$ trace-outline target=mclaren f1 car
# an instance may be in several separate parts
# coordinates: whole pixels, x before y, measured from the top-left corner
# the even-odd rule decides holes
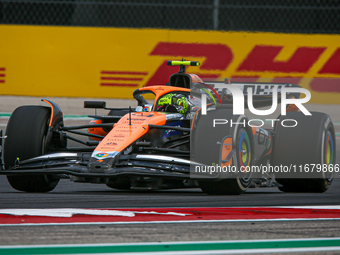
[[[48,192],[54,189],[61,178],[68,178],[75,182],[102,183],[111,188],[125,190],[145,190],[200,187],[205,193],[214,195],[233,194],[242,194],[250,187],[277,187],[284,192],[325,192],[333,181],[333,174],[330,168],[335,162],[335,138],[334,127],[328,114],[314,112],[308,117],[292,105],[287,105],[287,115],[281,115],[272,122],[273,127],[266,129],[260,126],[248,125],[251,121],[243,114],[233,114],[233,94],[227,89],[221,89],[221,82],[204,82],[198,75],[186,73],[186,65],[196,66],[200,64],[195,61],[169,61],[168,65],[178,65],[181,71],[172,75],[168,83],[136,89],[133,93],[137,106],[126,108],[107,108],[105,101],[84,101],[84,108],[107,109],[108,115],[88,115],[93,119],[88,125],[64,126],[62,109],[54,102],[43,98],[47,106],[21,106],[12,113],[7,126],[6,135],[0,134],[1,164],[0,174],[6,175],[11,186],[16,190],[28,192]],[[249,86],[253,88],[252,103],[254,107],[271,106],[273,101],[272,88],[280,89],[300,86],[287,83],[252,83],[232,82],[225,80],[229,85],[237,87],[247,94]],[[307,164],[327,166],[322,171],[304,172],[297,176],[287,175],[286,169],[297,170]],[[293,120],[298,124],[293,127],[286,128],[288,120]],[[299,98],[299,93],[286,93],[288,97]],[[274,99],[280,104],[281,93]],[[80,145],[72,148],[69,141]],[[266,171],[269,169],[279,169],[279,171]],[[285,127],[279,124],[286,122]]]

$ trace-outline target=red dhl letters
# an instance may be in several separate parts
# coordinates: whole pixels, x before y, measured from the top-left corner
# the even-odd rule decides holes
[[[212,31],[189,31],[158,29],[140,29],[77,27],[0,25],[0,33],[4,35],[0,43],[0,87],[2,95],[73,97],[118,98],[130,98],[134,89],[155,84],[164,84],[169,81],[169,76],[178,71],[178,67],[168,67],[165,62],[170,59],[177,60],[184,58],[188,60],[198,60],[202,64],[198,67],[188,67],[187,71],[198,75],[203,78],[230,78],[237,81],[280,82],[290,82],[297,83],[312,92],[311,103],[322,103],[339,104],[340,86],[336,83],[340,76],[340,35],[315,35]]]
[[[2,67],[0,67],[0,83],[5,83],[5,74],[6,68]]]
[[[150,56],[158,55],[159,56],[172,57],[183,58],[181,57],[190,58],[201,57],[205,57],[204,65],[202,65],[200,69],[201,71],[216,70],[222,71],[226,69],[233,59],[233,55],[231,50],[228,46],[220,44],[203,44],[181,43],[174,43],[160,42],[154,49],[150,54]],[[145,86],[148,86],[156,84],[165,84],[168,80],[171,74],[178,71],[178,67],[168,67],[166,63],[166,59],[146,84]],[[217,74],[203,74],[197,74],[207,78],[216,78],[220,76]]]
[[[167,59],[184,57],[193,59],[196,57],[205,57],[205,59],[196,73],[203,78],[219,78],[223,74],[227,72],[229,77],[232,77],[234,81],[256,81],[261,77],[261,73],[274,73],[274,77],[272,82],[284,82],[299,83],[302,77],[301,74],[308,74],[308,72],[324,52],[327,47],[298,47],[287,61],[277,61],[275,59],[284,46],[275,46],[255,45],[243,61],[234,72],[227,69],[235,57],[230,47],[220,44],[173,43],[159,42],[149,55],[151,56],[163,56]],[[165,84],[168,80],[169,76],[178,70],[178,67],[168,67],[165,59],[150,79],[146,82],[144,86],[148,86],[156,84]],[[311,82],[310,89],[320,92],[340,92],[340,76],[339,79],[316,79]],[[338,48],[332,56],[331,56],[318,73],[321,74],[340,74],[340,48]],[[286,73],[288,75],[280,76],[276,76],[275,73]],[[259,75],[247,75],[246,72],[259,73]],[[292,76],[288,74],[300,74],[300,77]],[[208,71],[214,71],[209,73]]]
[[[279,53],[282,50],[283,46],[268,46],[256,45],[243,62],[237,70],[240,71],[255,71],[260,72],[271,71],[275,72],[296,73],[306,73],[317,60],[324,51],[325,47],[316,48],[302,47],[298,48],[288,61],[275,61],[275,58]]]
[[[338,48],[335,52],[329,59],[323,67],[319,72],[321,74],[340,74],[340,48]]]

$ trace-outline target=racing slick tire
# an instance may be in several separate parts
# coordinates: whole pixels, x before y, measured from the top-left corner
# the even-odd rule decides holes
[[[209,111],[207,115],[200,115],[196,123],[198,123],[194,129],[194,133],[191,148],[193,148],[193,160],[208,166],[216,165],[223,166],[227,166],[225,162],[226,158],[232,159],[228,164],[236,169],[236,173],[232,170],[226,174],[224,172],[219,176],[211,180],[199,180],[199,184],[202,191],[209,195],[238,195],[244,193],[251,183],[251,172],[243,171],[238,171],[243,166],[249,166],[253,165],[253,153],[254,145],[253,136],[251,130],[247,125],[248,120],[246,116],[242,115],[233,115],[232,110],[220,108],[214,111]],[[230,123],[212,126],[214,119],[223,119],[237,123],[231,127]],[[231,152],[225,154],[225,151],[230,144],[225,144],[230,142],[232,138],[232,148]],[[245,125],[239,124],[244,122]]]
[[[285,116],[281,116],[279,122],[286,120],[287,124],[291,118],[298,123],[295,127],[285,127],[281,125],[277,125],[275,131],[275,136],[273,148],[273,166],[292,166],[299,175],[294,175],[281,172],[275,174],[277,182],[281,184],[280,190],[286,192],[300,192],[321,193],[327,191],[333,180],[333,173],[329,166],[335,163],[336,157],[336,147],[335,132],[333,124],[330,118],[327,114],[318,112],[311,112],[312,116],[307,116],[300,112],[290,112]],[[320,172],[318,168],[322,169]]]
[[[39,156],[45,153],[45,143],[49,120],[51,111],[50,108],[42,106],[21,106],[14,111],[9,120],[6,131],[6,138],[4,146],[4,160],[6,168],[14,166],[17,159],[23,160]],[[31,192],[47,192],[53,190],[59,182],[59,178],[57,178],[53,175],[18,175],[14,176],[7,176],[8,181],[13,188],[20,191]]]

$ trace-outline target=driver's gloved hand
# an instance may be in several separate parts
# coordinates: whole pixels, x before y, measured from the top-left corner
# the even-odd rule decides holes
[[[166,104],[165,104],[159,108],[158,111],[164,112],[177,113],[178,111],[176,107],[172,105]]]

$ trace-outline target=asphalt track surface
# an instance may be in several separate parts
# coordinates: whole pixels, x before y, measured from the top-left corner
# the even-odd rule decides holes
[[[5,176],[0,176],[0,208],[111,208],[198,207],[228,207],[265,206],[340,205],[340,179],[335,179],[329,190],[322,194],[292,193],[284,193],[275,188],[263,188],[249,189],[245,194],[237,196],[208,196],[199,189],[189,189],[167,190],[148,192],[122,191],[111,189],[102,184],[94,184],[74,183],[69,180],[61,180],[55,190],[46,194],[34,193],[25,193],[17,191],[10,187]],[[32,226],[0,227],[0,245],[22,244],[89,243],[128,242],[198,241],[286,238],[339,237],[340,233],[340,220],[326,220],[324,221],[280,222],[215,223],[159,224],[128,225],[64,226]],[[340,139],[337,138],[337,163],[340,164]],[[338,252],[318,252],[314,254],[339,254]],[[339,121],[339,116],[336,111],[332,121]]]
[[[290,206],[313,205],[339,205],[340,201],[340,179],[335,179],[329,190],[323,194],[313,193],[284,193],[275,188],[260,188],[250,189],[244,194],[236,196],[208,196],[199,189],[160,190],[151,192],[122,191],[109,188],[103,184],[74,183],[67,179],[61,180],[56,188],[52,191],[48,193],[25,193],[16,191],[9,185],[5,176],[0,176],[0,208],[102,208],[132,208],[175,207],[232,207],[236,206],[240,207],[247,206]],[[340,145],[339,139],[337,144]]]

